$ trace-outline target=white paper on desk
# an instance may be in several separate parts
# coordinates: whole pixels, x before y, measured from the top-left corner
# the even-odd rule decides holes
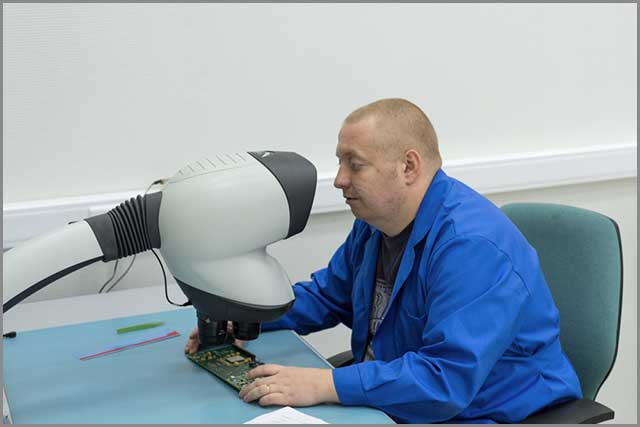
[[[307,415],[293,408],[287,406],[269,413],[256,417],[253,419],[246,422],[245,424],[326,424],[328,423],[318,418]]]

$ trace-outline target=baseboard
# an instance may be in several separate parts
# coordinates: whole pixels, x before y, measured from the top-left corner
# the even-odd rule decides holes
[[[515,156],[454,160],[446,163],[442,166],[446,173],[464,182],[483,194],[490,194],[626,178],[637,176],[637,143],[591,147],[571,150],[520,154]],[[20,242],[67,223],[105,212],[121,202],[143,191],[142,190],[86,196],[10,203],[3,204],[3,248],[9,248]],[[312,214],[342,211],[347,209],[340,191],[333,187],[334,171],[319,172],[317,188]]]

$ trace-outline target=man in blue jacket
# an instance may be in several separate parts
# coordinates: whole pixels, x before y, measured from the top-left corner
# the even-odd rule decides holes
[[[334,185],[341,190],[356,219],[351,232],[325,268],[312,274],[311,281],[297,283],[294,287],[296,300],[291,310],[279,320],[263,325],[263,330],[290,328],[303,335],[342,323],[352,329],[351,343],[355,364],[331,370],[265,365],[255,368],[249,375],[256,380],[241,391],[239,397],[265,405],[307,406],[325,402],[376,407],[401,423],[462,422],[516,422],[547,406],[581,397],[580,385],[571,364],[561,350],[559,338],[559,316],[541,270],[536,252],[506,216],[486,198],[442,172],[436,134],[428,118],[417,106],[403,99],[384,99],[362,107],[347,117],[340,131],[336,153],[340,164]],[[197,334],[193,334],[185,350],[195,351]]]

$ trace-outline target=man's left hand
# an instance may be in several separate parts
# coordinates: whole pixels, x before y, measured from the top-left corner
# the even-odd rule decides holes
[[[265,406],[270,405],[293,406],[309,406],[326,402],[340,403],[335,388],[331,369],[326,369],[291,367],[272,364],[265,364],[253,369],[247,373],[247,379],[254,379],[253,382],[243,387],[240,392],[240,397],[246,402],[257,400],[260,405]]]

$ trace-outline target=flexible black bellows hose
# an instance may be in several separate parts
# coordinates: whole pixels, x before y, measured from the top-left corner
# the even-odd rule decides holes
[[[104,255],[103,261],[109,261],[126,257],[154,248],[160,248],[159,219],[159,211],[162,193],[158,192],[139,196],[123,202],[105,214],[85,219],[93,230],[97,240],[100,245]]]
[[[146,214],[145,205],[141,196],[137,196],[120,204],[107,213],[111,220],[114,228],[118,253],[118,258],[122,258],[142,252],[152,248],[146,222]]]

